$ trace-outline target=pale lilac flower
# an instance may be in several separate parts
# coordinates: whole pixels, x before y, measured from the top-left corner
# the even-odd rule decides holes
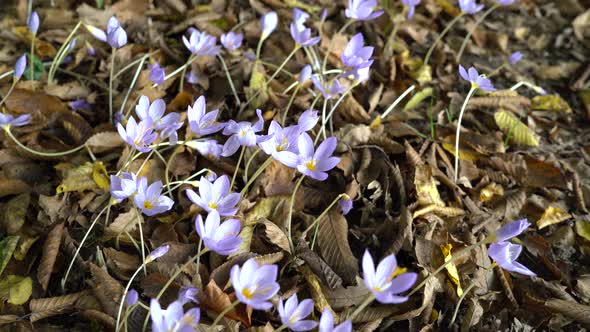
[[[260,20],[261,30],[262,28],[262,33],[260,38],[263,40],[267,38],[276,28],[278,23],[278,16],[276,12],[272,11],[271,11],[262,16]]]
[[[526,275],[533,276],[536,274],[516,261],[522,250],[522,246],[508,242],[508,240],[519,235],[531,225],[526,219],[522,219],[510,223],[500,228],[492,235],[494,239],[495,243],[491,244],[488,250],[488,255],[501,267],[506,270]]]
[[[323,8],[320,16],[320,22],[325,22],[328,14],[328,12],[327,8]]]
[[[180,113],[172,112],[160,119],[159,123],[155,128],[160,130],[160,135],[161,139],[169,138],[169,142],[173,145],[177,144],[178,138],[177,130],[181,128],[183,124],[183,121],[178,121],[180,117]]]
[[[519,51],[512,53],[509,58],[509,62],[512,66],[513,65],[517,63],[523,58],[523,54]]]
[[[170,245],[162,245],[153,250],[146,258],[146,264],[156,260],[167,254],[170,248]]]
[[[165,72],[163,67],[160,67],[158,63],[154,63],[153,65],[149,65],[148,68],[150,71],[148,77],[150,81],[156,84],[162,84],[165,80]]]
[[[192,148],[197,150],[201,155],[210,157],[214,159],[219,159],[223,150],[223,145],[219,144],[216,140],[212,139],[202,141],[193,141],[185,143],[188,146]]]
[[[150,146],[156,139],[158,134],[153,131],[153,122],[149,119],[144,120],[137,123],[133,117],[130,117],[125,128],[121,123],[117,123],[117,129],[120,136],[125,142],[139,151],[144,153],[152,150]]]
[[[106,36],[107,41],[111,47],[116,48],[121,48],[127,44],[127,34],[118,21],[114,15],[109,20],[107,24],[107,38]]]
[[[92,57],[96,55],[96,51],[94,47],[87,41],[86,40],[85,45],[87,49],[87,55]]]
[[[308,131],[315,127],[319,119],[318,112],[318,111],[312,109],[308,109],[302,113],[298,120],[298,122],[297,126],[298,126],[301,133],[304,132]]]
[[[346,196],[346,197],[339,200],[339,206],[343,215],[347,215],[351,210],[353,206],[353,201],[349,198],[351,197]]]
[[[70,108],[73,110],[91,110],[91,105],[85,100],[80,98],[70,103]]]
[[[267,154],[272,156],[273,158],[286,165],[297,163],[297,160],[285,160],[285,158],[297,158],[297,140],[301,131],[298,126],[291,126],[283,128],[275,121],[273,120],[269,127],[268,133],[271,138],[263,142],[259,143],[260,148]]]
[[[303,27],[304,28],[299,28],[295,23],[291,23],[290,28],[291,35],[294,40],[298,45],[303,46],[312,46],[316,44],[320,41],[320,36],[311,38],[311,29]]]
[[[110,176],[110,192],[112,197],[118,202],[120,202],[133,195],[136,193],[138,183],[136,174],[124,172],[122,172],[120,177],[113,175]]]
[[[25,54],[24,54],[18,58],[15,64],[14,71],[14,80],[19,80],[22,76],[26,68],[27,64],[27,58]]]
[[[139,100],[135,108],[135,112],[142,121],[147,119],[151,121],[155,125],[161,119],[164,114],[166,107],[166,105],[163,99],[157,99],[151,104],[148,96],[142,95]]]
[[[314,152],[314,144],[310,136],[306,133],[301,133],[298,139],[298,144],[299,156],[289,151],[285,151],[281,161],[284,164],[290,167],[297,168],[298,171],[305,175],[317,180],[324,181],[328,176],[327,172],[333,168],[340,162],[340,158],[332,156],[337,144],[337,139],[334,137],[327,138],[318,146],[317,151]]]
[[[237,49],[241,46],[243,39],[243,34],[230,31],[226,34],[222,34],[220,38],[221,44],[229,51],[233,51]]]
[[[229,255],[235,252],[243,240],[239,236],[239,234],[241,227],[240,221],[236,219],[228,219],[221,223],[220,222],[220,215],[216,210],[212,210],[208,214],[204,223],[201,215],[198,215],[195,221],[195,226],[196,230],[206,247],[220,255]]]
[[[500,4],[502,6],[507,6],[512,4],[517,0],[497,0],[498,4]]]
[[[322,84],[322,83],[317,76],[312,76],[311,79],[315,87],[321,92],[325,99],[330,99],[338,95],[343,92],[345,88],[341,85],[338,79],[333,80],[331,84],[330,83]]]
[[[480,75],[474,67],[470,67],[468,71],[461,65],[459,65],[459,72],[461,77],[467,81],[471,82],[471,87],[474,88],[480,89],[484,91],[490,92],[495,91],[495,89],[492,84],[490,80],[483,75]]]
[[[225,126],[223,132],[224,135],[231,135],[227,140],[223,148],[222,156],[226,157],[234,154],[240,146],[253,146],[270,138],[269,136],[256,135],[256,133],[261,131],[264,125],[264,121],[260,109],[256,109],[256,113],[258,118],[257,122],[253,124],[247,121],[237,122],[230,120]]]
[[[139,298],[138,292],[134,289],[130,289],[125,298],[126,305],[129,306],[133,305],[137,303]]]
[[[476,2],[478,0],[458,0],[461,11],[467,14],[474,14],[481,11],[484,7],[483,3],[478,5]]]
[[[275,265],[267,265],[259,266],[254,258],[250,258],[243,265],[241,269],[237,264],[233,266],[230,273],[232,284],[236,295],[241,302],[258,310],[269,310],[273,305],[269,300],[279,291],[280,287],[276,281],[279,268]]]
[[[345,16],[349,18],[360,20],[371,20],[378,17],[384,13],[381,11],[373,12],[377,4],[377,0],[348,0],[348,6],[345,11]]]
[[[422,0],[402,0],[402,2],[408,9],[408,11],[407,18],[410,19],[412,18],[415,12],[415,7],[419,5],[421,1]]]
[[[319,332],[352,332],[352,322],[349,320],[347,320],[335,327],[334,324],[334,317],[331,310],[329,308],[325,308],[321,316],[319,324]]]
[[[531,225],[527,219],[520,219],[507,224],[503,226],[494,233],[494,242],[501,242],[506,241],[521,234],[523,232]]]
[[[29,31],[33,34],[34,37],[36,35],[39,27],[40,22],[38,14],[36,11],[33,11],[28,19],[28,27]]]
[[[30,114],[26,114],[19,116],[15,118],[15,117],[9,114],[0,112],[0,126],[6,129],[7,128],[11,126],[23,126],[29,124],[30,122],[31,115]]]
[[[312,67],[309,65],[307,65],[303,67],[299,75],[298,80],[299,84],[303,84],[306,81],[311,78],[312,72]]]
[[[310,16],[308,13],[298,8],[293,8],[293,22],[297,27],[301,29],[305,27],[304,25],[307,20]]]
[[[200,78],[196,70],[195,69],[191,69],[186,75],[185,78],[188,83],[192,84],[196,84],[198,83]]]
[[[200,319],[200,308],[195,308],[189,309],[186,313],[184,312],[183,305],[180,301],[173,301],[164,311],[161,307],[157,299],[152,299],[150,303],[150,314],[152,322],[152,332],[168,332],[172,331],[179,332],[186,332],[198,330],[198,323]]]
[[[395,277],[393,277],[397,267],[397,261],[393,254],[386,257],[379,263],[375,270],[374,260],[367,249],[364,254],[362,262],[363,272],[363,276],[366,287],[371,291],[379,302],[384,303],[402,303],[408,300],[408,297],[401,296],[397,295],[408,290],[409,290],[415,282],[417,278],[417,274],[411,272],[403,273]]]
[[[191,29],[189,40],[184,36],[182,36],[182,40],[185,45],[193,54],[198,55],[209,55],[214,56],[220,52],[220,48],[217,44],[217,38],[208,34],[205,32],[201,32],[195,29]]]
[[[192,107],[189,104],[187,111],[187,115],[189,124],[192,131],[196,134],[202,136],[208,135],[219,131],[224,128],[225,124],[217,122],[217,119],[219,112],[218,108],[207,113],[206,110],[206,100],[204,96],[200,96],[194,103]]]
[[[186,193],[189,199],[195,204],[199,206],[208,212],[215,210],[219,213],[220,216],[232,216],[236,214],[237,210],[237,205],[240,199],[240,194],[236,193],[230,192],[230,182],[227,175],[224,175],[216,179],[212,184],[206,177],[201,177],[199,181],[199,196],[191,189],[187,189]]]
[[[309,299],[305,299],[299,303],[296,293],[283,303],[282,297],[279,297],[278,304],[278,308],[279,316],[283,325],[294,331],[308,331],[316,327],[318,323],[312,320],[302,320],[313,312],[314,306],[313,300]]]
[[[196,297],[197,292],[198,294],[199,289],[195,287],[185,286],[187,287],[182,287],[179,292],[177,301],[184,305],[185,304],[190,302],[199,303],[198,299]]]
[[[342,62],[346,67],[361,68],[366,67],[371,65],[370,57],[372,56],[375,47],[368,46],[364,46],[364,39],[362,33],[358,33],[352,37],[345,47],[341,57]]]
[[[147,178],[142,177],[138,182],[137,192],[134,197],[134,203],[146,216],[151,216],[170,210],[174,204],[173,200],[166,196],[161,194],[163,186],[161,181],[157,181],[148,186],[147,183]]]
[[[367,66],[354,68],[344,73],[343,76],[347,77],[357,82],[357,84],[365,81],[369,79],[370,66],[372,65],[373,61],[374,60],[370,60],[369,62],[368,60]]]
[[[84,25],[84,26],[90,34],[91,34],[97,39],[103,42],[107,42],[107,34],[102,30],[98,28],[91,25],[85,24]]]

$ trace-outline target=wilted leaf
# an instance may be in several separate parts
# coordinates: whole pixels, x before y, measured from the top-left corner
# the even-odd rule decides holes
[[[582,237],[589,241],[590,241],[590,222],[589,222],[582,220],[577,220],[575,224],[575,229],[577,234]]]
[[[503,196],[504,194],[504,190],[502,186],[496,183],[492,182],[481,189],[480,194],[480,200],[482,203],[490,200],[495,196]]]
[[[26,215],[28,210],[31,196],[30,193],[23,193],[12,198],[4,205],[3,212],[3,224],[8,234],[17,234],[24,224]]]
[[[412,98],[407,102],[402,111],[405,112],[410,110],[418,106],[421,102],[427,98],[432,96],[433,95],[433,91],[432,87],[426,87],[412,96]]]
[[[21,305],[27,302],[32,294],[32,279],[29,277],[24,277],[13,275],[8,275],[0,281],[0,298],[7,301],[12,304],[17,305]]]
[[[559,95],[555,94],[556,95],[545,95],[535,96],[531,101],[531,107],[535,110],[539,110],[557,112],[572,113],[572,110],[568,103]]]
[[[124,143],[120,136],[117,132],[102,132],[96,134],[92,136],[86,141],[86,145],[90,148],[92,152],[96,153],[100,153],[124,146]]]
[[[106,170],[102,162],[89,163],[89,162],[75,168],[66,170],[63,181],[56,189],[57,193],[76,191],[80,192],[93,189],[101,188],[108,191],[109,185],[108,177],[106,174]]]
[[[37,299],[31,299],[30,304],[31,315],[30,317],[31,323],[48,317],[65,313],[74,309],[74,305],[79,298],[90,293],[87,291],[80,292],[57,297]]]
[[[1,275],[13,254],[14,251],[18,243],[20,236],[14,235],[16,236],[8,236],[3,239],[0,243],[0,275]]]
[[[540,218],[536,223],[539,229],[542,229],[546,227],[551,225],[560,223],[571,218],[572,216],[561,209],[557,207],[549,206],[544,212]]]
[[[59,253],[59,251],[64,229],[64,222],[59,224],[55,225],[53,229],[48,234],[43,247],[42,257],[38,268],[37,277],[41,286],[44,291],[46,290],[53,270],[54,264]]]
[[[497,111],[494,116],[497,125],[504,133],[510,137],[510,141],[514,141],[518,144],[533,146],[538,146],[539,142],[537,138],[531,129],[523,123],[512,114],[506,111]]]
[[[462,160],[476,161],[481,158],[481,154],[469,148],[462,144],[460,144],[464,141],[460,139],[459,152],[459,159]],[[450,135],[445,137],[442,144],[443,148],[454,156],[455,156],[455,135]]]
[[[590,324],[590,306],[579,304],[574,302],[557,299],[550,299],[544,302],[544,303],[547,308],[553,312],[562,314],[574,320],[584,324]]]
[[[414,184],[415,184],[418,201],[421,206],[427,206],[432,204],[440,206],[444,206],[445,204],[442,200],[438,191],[435,179],[432,175],[432,171],[429,165],[417,165],[415,172]]]
[[[233,301],[230,298],[212,279],[204,289],[204,298],[202,304],[203,307],[216,313],[221,313],[225,309],[230,306]],[[247,328],[251,325],[249,316],[244,305],[240,304],[237,307],[225,314],[225,317],[242,322]]]
[[[455,263],[450,263],[445,267],[449,276],[454,284],[456,285],[456,290],[458,297],[462,296],[463,292],[460,282],[460,278]],[[441,250],[445,259],[445,263],[453,259],[451,252],[453,246],[449,243],[444,245],[440,245]]]

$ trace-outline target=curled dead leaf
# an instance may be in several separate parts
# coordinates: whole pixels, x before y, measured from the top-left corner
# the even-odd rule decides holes
[[[57,256],[59,253],[60,245],[62,240],[64,229],[64,223],[61,223],[54,226],[53,228],[48,234],[44,244],[43,249],[41,260],[38,268],[37,277],[41,286],[44,291],[46,291],[53,269]]]

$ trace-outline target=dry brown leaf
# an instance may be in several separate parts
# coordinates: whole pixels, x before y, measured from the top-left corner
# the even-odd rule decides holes
[[[322,279],[324,285],[327,285],[331,289],[339,288],[342,287],[342,281],[341,277],[336,274],[329,265],[325,262],[314,252],[310,249],[305,240],[302,240],[298,242],[296,249],[297,253],[297,257],[301,259],[306,262],[313,273],[314,273]]]
[[[2,225],[8,234],[11,235],[17,234],[21,229],[25,221],[26,215],[29,207],[31,194],[29,193],[23,193],[12,198],[3,206],[2,221]]]
[[[299,269],[302,273],[309,287],[310,292],[314,301],[314,305],[319,312],[323,312],[327,308],[330,310],[332,310],[322,290],[320,279],[317,275],[315,275],[307,265],[302,265]]]
[[[262,223],[265,228],[265,233],[267,240],[279,247],[287,252],[291,253],[291,250],[289,246],[289,242],[287,237],[283,230],[273,223],[268,220],[264,218],[260,218],[257,223]]]
[[[48,233],[47,238],[44,244],[43,249],[41,260],[39,264],[37,275],[40,284],[43,290],[46,291],[53,269],[57,256],[59,253],[60,245],[62,240],[64,228],[64,223],[61,223],[54,226],[52,230]]]
[[[25,193],[31,190],[30,186],[22,180],[16,179],[0,178],[0,197],[4,197],[9,195],[13,195]]]
[[[120,283],[108,274],[108,272],[94,264],[90,263],[89,265],[93,283],[94,283],[93,293],[101,304],[103,309],[111,316],[115,316],[117,312],[119,302],[124,290]]]
[[[86,145],[90,148],[93,153],[100,153],[124,146],[124,143],[119,134],[115,132],[102,132],[96,134],[92,136],[86,141]]]
[[[31,322],[35,322],[42,319],[69,312],[75,308],[75,304],[81,297],[89,294],[89,291],[84,291],[57,297],[37,299],[32,299],[29,305],[31,313],[30,318]]]
[[[416,189],[416,193],[418,197],[418,201],[421,206],[428,206],[432,204],[439,206],[445,206],[445,204],[442,200],[438,191],[436,182],[432,174],[432,168],[428,165],[417,165],[416,168],[414,182]]]
[[[138,222],[143,223],[143,218],[141,214],[133,209],[127,212],[119,214],[112,223],[110,223],[106,230],[107,236],[115,236],[121,234],[125,232],[130,232],[134,230],[137,226]]]
[[[538,228],[542,229],[548,226],[560,223],[569,219],[572,218],[572,215],[564,211],[558,207],[549,206],[543,213],[539,220],[538,219],[536,223]]]
[[[210,310],[218,314],[231,305],[232,301],[228,295],[212,280],[211,280],[204,289],[204,298],[201,304],[203,308]],[[241,304],[234,309],[225,314],[225,317],[242,322],[247,327],[251,326],[250,316],[247,312],[245,305]]]
[[[550,299],[544,302],[544,304],[547,308],[553,312],[562,314],[578,322],[586,324],[590,324],[590,306],[580,304],[573,302],[563,300],[559,299]]]
[[[103,252],[106,258],[107,265],[110,271],[119,278],[124,280],[128,280],[133,273],[141,263],[140,262],[140,258],[136,255],[132,255],[116,250],[112,248],[104,248]]]

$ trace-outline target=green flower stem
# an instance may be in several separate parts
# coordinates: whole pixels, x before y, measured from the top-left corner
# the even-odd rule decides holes
[[[265,162],[260,166],[249,180],[241,191],[240,194],[241,197],[244,197],[245,194],[250,185],[254,182],[265,169],[269,166],[273,159],[270,155]]]
[[[117,71],[114,76],[114,79],[118,78],[121,75],[131,68],[133,67],[140,62],[144,61],[144,58],[148,58],[160,52],[160,50],[155,50],[157,51],[150,52],[131,62],[122,68]]]
[[[416,87],[415,85],[412,85],[401,94],[386,110],[380,117],[383,119],[403,100],[407,95],[413,91]]]
[[[133,78],[130,84],[126,94],[121,105],[119,113],[123,114],[125,107],[125,106],[132,91],[137,81],[142,70],[144,64],[148,57],[147,53],[140,59],[139,64],[137,68]]]
[[[85,234],[78,247],[72,259],[71,260],[67,270],[63,278],[62,277],[61,286],[63,291],[65,291],[65,285],[67,281],[70,272],[73,266],[75,261],[79,254],[81,249],[92,230],[95,225],[104,212],[111,207],[112,203],[109,203],[108,205],[103,208],[91,223],[89,228]]]
[[[191,55],[187,61],[187,62],[182,68],[180,76],[179,91],[180,92],[184,91],[183,90],[185,76],[187,69],[197,58],[197,56],[193,54],[191,54]],[[165,79],[166,81],[166,76]]]
[[[141,215],[139,211],[135,205],[134,208],[136,215],[136,220],[139,228],[140,238],[141,253],[142,257],[142,262],[146,262],[145,247],[143,232],[142,228]],[[147,275],[147,270],[144,264],[144,275]]]
[[[293,103],[293,102],[301,87],[301,84],[297,84],[295,89],[293,93],[290,98],[284,113],[283,116],[282,120],[281,125],[284,126],[286,121],[287,115],[290,108]]]
[[[335,39],[334,37],[344,32],[352,23],[356,22],[356,20],[352,19],[348,21],[347,21],[337,33],[332,36],[330,43],[324,57],[322,64],[321,71],[320,73],[324,73],[324,72],[326,68],[328,58],[335,44]]]
[[[456,132],[455,149],[455,153],[454,176],[454,182],[457,183],[459,172],[459,149],[460,133],[462,118],[467,105],[470,99],[476,91],[477,87],[472,86],[468,93],[468,94],[461,108],[458,120]]]
[[[109,121],[113,121],[113,82],[114,70],[115,58],[116,48],[112,46],[111,55],[110,69],[109,82]]]
[[[487,78],[489,78],[495,75],[500,71],[505,68],[510,64],[506,62],[505,62],[497,68],[493,70],[493,71],[486,75]]]
[[[237,106],[239,107],[241,102],[239,98],[230,73],[226,64],[222,56],[218,54],[217,56],[221,63],[227,78],[229,84],[233,94],[236,100]]]
[[[349,196],[343,192],[342,194],[338,195],[328,206],[308,227],[302,234],[302,237],[305,237],[310,230],[315,226],[314,234],[312,239],[312,243],[311,244],[310,249],[313,250],[317,235],[319,228],[320,221],[321,221],[325,216],[339,200],[345,197]]]
[[[153,260],[148,261],[144,261],[137,269],[131,277],[127,284],[125,289],[121,297],[117,317],[115,328],[116,328],[115,331],[117,332],[119,331],[121,326],[120,322],[123,306],[124,306],[126,297],[133,281],[142,269],[146,269],[145,268],[146,265],[153,261]]]
[[[242,145],[240,155],[231,181],[230,186],[230,192],[233,187],[237,174],[239,171],[240,166],[243,158],[245,149],[247,147],[243,146]]]
[[[295,252],[295,247],[293,243],[292,236],[292,220],[293,208],[296,195],[297,192],[299,188],[305,177],[305,175],[302,175],[295,185],[290,201],[289,210],[287,221],[288,238],[290,247],[291,248],[291,252]]]
[[[226,314],[232,310],[240,303],[239,299],[236,299],[232,304],[223,310],[215,319],[211,325],[212,329],[214,329],[216,325],[225,315]]]
[[[183,83],[183,78],[187,68],[188,67],[195,61],[197,60],[197,57],[192,54],[191,55],[185,64],[178,68],[174,71],[167,75],[166,75],[164,79],[165,81],[177,75],[182,72],[181,83]],[[152,88],[153,87],[154,87],[158,84],[153,84]]]
[[[49,69],[48,76],[48,83],[49,85],[53,84],[53,80],[57,69],[63,60],[70,43],[77,31],[83,23],[82,21],[79,21],[72,31],[70,33],[56,54],[51,65]]]
[[[61,152],[55,152],[53,153],[37,151],[29,148],[17,140],[10,130],[10,125],[6,125],[2,127],[7,134],[19,147],[28,152],[35,155],[46,157],[59,157],[74,153],[83,149],[86,145],[84,144],[72,149]]]
[[[424,60],[424,66],[428,65],[431,56],[436,46],[453,26],[455,24],[466,14],[464,12],[460,12],[462,13],[457,16],[450,22],[447,25],[440,35],[437,38],[428,51]]]
[[[317,135],[314,141],[314,146],[318,142],[320,137],[322,136],[325,141],[326,137],[326,132],[325,130],[327,122],[327,114],[326,116],[327,102],[328,100],[324,98],[324,100],[322,110],[322,125],[320,129],[320,134]]]
[[[30,62],[29,66],[30,70],[30,76],[29,80],[34,80],[34,60],[35,54],[34,56],[35,50],[35,41],[36,37],[34,34],[32,37],[30,53]]]
[[[471,38],[472,34],[474,33],[476,29],[485,19],[488,16],[494,11],[501,6],[497,2],[495,5],[491,7],[479,17],[472,29],[468,32],[464,40],[463,41],[459,51],[456,58],[456,62],[459,63],[463,54],[467,44]]]
[[[263,150],[262,149],[258,147],[257,147],[254,153],[248,159],[245,165],[244,174],[243,179],[245,183],[249,181],[248,180],[249,168],[254,159],[259,152]]]
[[[353,321],[353,319],[369,305],[375,300],[375,295],[371,292],[365,300],[365,301],[361,303],[361,305],[347,318],[352,321]]]
[[[283,324],[284,325],[282,325],[278,328],[273,331],[274,332],[278,332],[282,331],[287,328],[287,326]]]

